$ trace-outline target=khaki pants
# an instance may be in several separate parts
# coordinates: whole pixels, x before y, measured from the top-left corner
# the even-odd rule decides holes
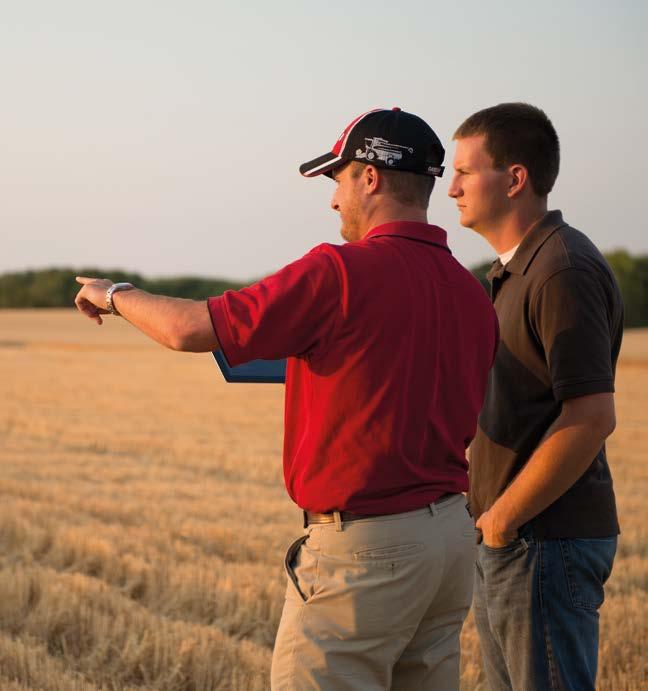
[[[424,691],[459,691],[460,631],[471,604],[476,545],[473,522],[466,511],[464,495],[457,495],[420,510],[343,523],[341,531],[335,524],[313,525],[288,550],[285,561],[288,582],[284,607],[274,649],[271,678],[273,691],[321,690],[326,691]]]

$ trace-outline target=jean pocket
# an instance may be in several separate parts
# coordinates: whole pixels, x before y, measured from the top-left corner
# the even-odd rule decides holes
[[[493,547],[488,545],[482,540],[481,544],[483,548],[487,553],[496,555],[501,553],[501,555],[527,551],[529,544],[527,538],[518,537],[505,545],[500,547]]]
[[[371,548],[354,552],[353,554],[355,561],[372,561],[393,560],[401,558],[405,558],[421,552],[425,549],[424,543],[411,543],[400,545]]]
[[[617,537],[604,538],[560,539],[560,546],[568,589],[573,606],[582,609],[597,610],[604,602],[604,585],[610,575],[616,551]]]

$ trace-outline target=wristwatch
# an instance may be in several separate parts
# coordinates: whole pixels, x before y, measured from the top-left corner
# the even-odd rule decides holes
[[[133,289],[134,287],[131,283],[127,282],[119,282],[111,285],[108,289],[106,293],[106,308],[109,313],[115,316],[121,316],[114,306],[113,303],[113,293],[120,291]]]

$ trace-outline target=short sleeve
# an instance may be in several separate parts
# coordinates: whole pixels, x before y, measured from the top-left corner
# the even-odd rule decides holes
[[[237,291],[227,291],[221,296],[208,299],[209,312],[222,351],[230,365],[234,366],[256,359],[280,359],[292,356],[305,356],[324,349],[335,329],[340,312],[340,286],[335,265],[325,251],[316,249],[272,275],[250,286]]]
[[[569,268],[556,273],[543,284],[530,307],[531,325],[542,344],[550,374],[555,399],[560,401],[579,396],[614,391],[614,376],[611,351],[611,331],[604,289],[594,273],[581,269]]]

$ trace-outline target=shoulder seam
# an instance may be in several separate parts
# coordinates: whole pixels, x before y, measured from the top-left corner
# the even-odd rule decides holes
[[[564,241],[560,232],[564,227],[570,228],[566,225],[560,227],[556,229],[556,234],[559,240],[567,259],[569,266],[565,268],[573,268],[573,264],[571,260],[571,257]]]

